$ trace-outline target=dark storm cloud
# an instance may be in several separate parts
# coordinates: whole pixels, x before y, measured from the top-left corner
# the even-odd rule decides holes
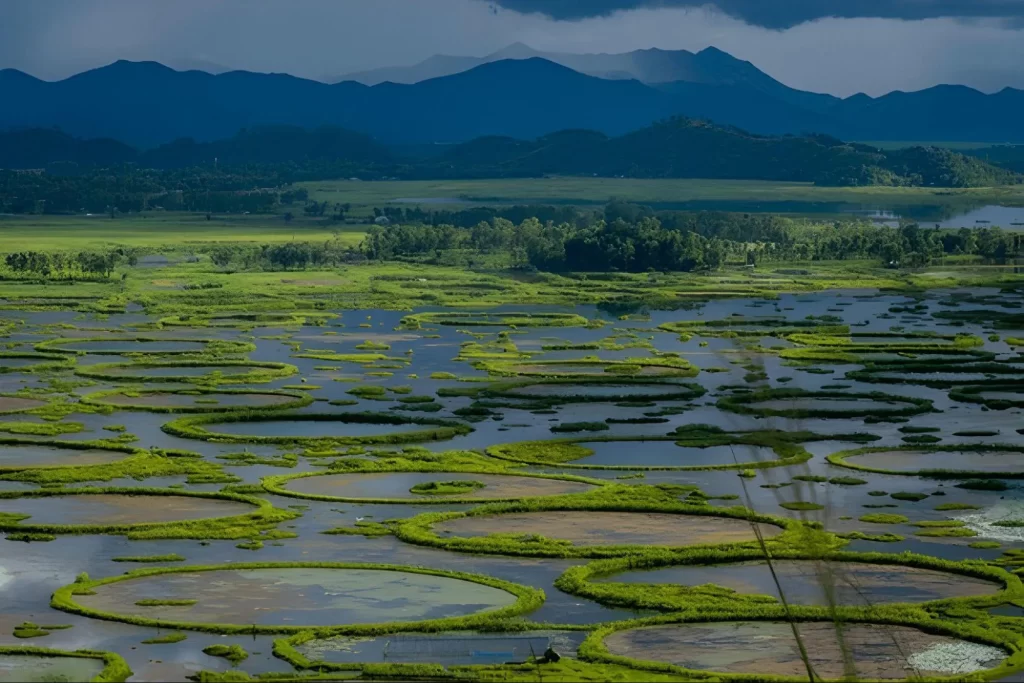
[[[494,5],[520,12],[537,12],[556,19],[573,20],[610,14],[616,11],[643,8],[713,6],[725,13],[751,24],[774,29],[786,29],[811,20],[826,18],[877,18],[915,20],[938,18],[987,18],[1008,19],[1017,22],[1024,20],[1024,0],[493,0]]]

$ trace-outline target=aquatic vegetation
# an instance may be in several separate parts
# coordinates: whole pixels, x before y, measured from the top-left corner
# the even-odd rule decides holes
[[[90,679],[91,683],[121,683],[133,674],[132,670],[121,656],[111,652],[82,649],[74,651],[16,645],[18,646],[0,646],[0,657],[17,657],[40,658],[44,660],[55,660],[61,658],[96,660],[102,664],[101,670]]]
[[[449,480],[451,481],[431,482],[417,484],[410,488],[410,492],[423,495],[440,495],[451,496],[461,494],[469,493],[477,489],[483,488],[487,485],[479,481],[469,480]]]
[[[61,535],[66,534],[111,534],[124,535],[132,539],[231,539],[251,537],[280,523],[298,517],[296,513],[274,507],[270,502],[256,497],[224,492],[196,492],[154,488],[118,488],[112,487],[96,488],[77,487],[65,489],[45,489],[22,491],[0,492],[0,502],[82,496],[108,496],[123,497],[137,503],[142,498],[148,497],[157,502],[164,496],[179,500],[223,501],[255,507],[255,511],[227,516],[187,519],[173,519],[164,521],[146,522],[121,521],[64,523],[43,523],[26,521],[32,517],[26,514],[0,514],[0,531]]]
[[[111,558],[111,561],[116,562],[139,563],[151,563],[174,562],[184,562],[186,558],[178,554],[166,554],[164,555],[134,556],[122,556]]]
[[[909,522],[909,518],[903,515],[887,513],[871,513],[860,516],[859,521],[868,523],[883,524],[899,524]]]
[[[422,329],[423,325],[469,326],[534,327],[579,327],[588,325],[589,321],[581,315],[563,313],[507,312],[494,313],[488,312],[447,312],[421,313],[405,316],[399,324],[405,329],[415,330]]]
[[[294,390],[261,390],[217,388],[213,389],[196,387],[187,389],[157,390],[115,389],[90,393],[81,397],[81,403],[125,410],[165,413],[219,413],[251,410],[255,408],[281,410],[296,409],[310,404],[314,400],[309,394]],[[224,399],[240,401],[235,404],[225,404]],[[253,398],[253,403],[245,403],[245,398]],[[272,405],[265,404],[272,400]]]
[[[932,401],[927,399],[891,395],[880,392],[860,393],[815,391],[784,389],[766,389],[744,394],[735,394],[721,398],[717,404],[720,409],[743,414],[761,417],[777,416],[796,419],[819,418],[846,418],[876,416],[908,416],[932,411]],[[864,407],[849,405],[856,402],[867,402]],[[805,405],[789,407],[790,402],[801,402]],[[836,402],[835,407],[829,406],[829,401]]]
[[[55,371],[73,367],[76,359],[59,354],[22,351],[1,351],[0,356],[0,374],[19,372],[30,373],[42,373]]]
[[[248,658],[249,654],[245,649],[236,644],[228,645],[216,644],[204,648],[203,652],[208,655],[217,657],[221,657],[229,661],[232,665],[236,665]]]
[[[331,462],[327,472],[315,471],[265,477],[262,481],[265,490],[273,494],[299,498],[337,502],[404,504],[447,504],[464,502],[479,503],[482,499],[474,496],[474,492],[495,488],[496,497],[490,497],[490,501],[513,500],[544,495],[545,484],[564,483],[569,488],[583,492],[608,483],[602,480],[573,476],[523,472],[505,464],[472,452],[458,451],[431,452],[423,449],[408,448],[400,452],[390,453],[373,459],[361,458],[345,458]],[[446,478],[423,484],[424,488],[414,490],[420,483],[408,490],[415,495],[407,497],[388,496],[384,497],[357,490],[350,494],[350,488],[299,490],[289,487],[294,482],[329,482],[332,478],[347,475],[357,475],[351,483],[358,487],[358,475],[402,474],[400,473],[418,473],[442,475]],[[460,486],[458,491],[449,491],[449,487],[443,485],[470,480],[485,486]],[[477,475],[477,478],[457,478],[452,475]],[[515,484],[507,489],[501,485],[505,481]],[[435,492],[423,497],[428,487]]]
[[[220,360],[212,361],[183,361],[146,361],[107,363],[75,367],[75,373],[87,378],[117,382],[191,382],[204,385],[265,383],[297,373],[297,367],[288,363]],[[188,370],[208,368],[210,373],[190,374]],[[159,371],[168,370],[172,372],[181,369],[181,374],[165,374]]]
[[[643,485],[609,484],[592,492],[573,495],[526,499],[517,502],[483,505],[464,512],[425,513],[412,518],[397,520],[390,526],[399,539],[410,543],[461,552],[537,557],[619,557],[642,553],[652,546],[629,541],[629,534],[616,530],[614,523],[626,523],[626,517],[635,516],[638,532],[644,535],[658,534],[656,520],[666,529],[673,528],[676,535],[666,534],[663,542],[653,546],[712,545],[754,541],[751,521],[762,527],[766,536],[797,532],[802,523],[757,513],[742,507],[712,507],[702,498],[678,501],[678,491]],[[572,531],[572,525],[584,519],[607,534],[610,543],[591,545],[576,545],[558,536],[561,519],[568,519],[566,532]],[[458,522],[483,520],[489,534],[462,536],[453,533],[440,533],[436,527]],[[551,536],[530,532],[515,532],[507,520],[533,514],[531,527],[546,527]],[[677,521],[676,515],[687,516],[685,525]],[[571,513],[585,513],[570,518]]]
[[[690,424],[686,429],[667,436],[622,437],[610,436],[593,436],[564,438],[541,441],[529,441],[491,446],[485,451],[492,457],[523,464],[557,466],[576,469],[653,471],[660,470],[695,471],[708,470],[736,470],[759,469],[798,464],[810,460],[811,454],[800,444],[818,440],[871,441],[878,437],[869,434],[819,435],[808,432],[757,431],[749,432],[725,432],[718,428]],[[659,441],[672,442],[681,447],[701,449],[723,446],[750,446],[771,448],[777,458],[719,464],[665,465],[630,464],[616,465],[591,465],[576,461],[592,455],[595,451],[585,444],[607,443],[640,444]]]
[[[274,410],[253,410],[242,413],[221,413],[180,418],[162,425],[163,431],[179,437],[226,443],[242,443],[298,445],[322,449],[343,445],[395,444],[444,440],[473,431],[472,427],[455,421],[404,416],[385,413],[315,413],[283,414]],[[299,422],[394,426],[421,425],[422,429],[358,436],[249,435],[219,432],[208,429],[207,425],[250,423],[281,420]]]
[[[172,644],[181,642],[187,639],[188,635],[177,631],[176,633],[170,633],[162,636],[158,636],[141,641],[142,644]]]
[[[842,451],[828,455],[826,459],[830,464],[861,471],[895,475],[917,476],[938,479],[962,479],[969,478],[980,479],[1024,478],[1024,465],[1017,469],[1018,461],[1013,456],[1024,452],[1024,447],[1015,445],[993,444],[959,444],[949,445],[871,447]],[[928,466],[929,456],[940,456],[947,453],[955,456],[963,454],[979,456],[959,468],[949,468]],[[981,469],[980,464],[994,462],[995,468]],[[875,454],[880,454],[866,464],[862,461]],[[895,469],[901,462],[907,462],[907,468]],[[922,460],[919,466],[913,460]],[[983,461],[982,456],[990,456]]]
[[[255,351],[256,346],[249,342],[214,339],[176,338],[136,336],[137,337],[85,337],[67,338],[59,337],[37,343],[34,348],[40,352],[76,355],[103,355],[158,356],[191,355],[214,358],[224,356],[241,355]],[[84,349],[74,347],[85,344],[92,346]],[[199,350],[188,345],[200,345]],[[102,346],[109,342],[109,347]],[[126,348],[117,345],[128,345]],[[147,348],[150,343],[153,347]]]

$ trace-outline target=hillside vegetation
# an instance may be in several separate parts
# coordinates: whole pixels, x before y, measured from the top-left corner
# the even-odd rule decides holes
[[[196,173],[182,173],[183,169],[201,169],[202,190],[249,190],[300,181],[343,177],[421,179],[534,177],[557,175],[646,178],[697,178],[809,182],[833,186],[885,185],[896,186],[977,187],[1018,183],[1018,175],[974,157],[935,147],[915,147],[887,151],[826,136],[764,136],[700,120],[675,117],[615,138],[591,130],[567,130],[530,140],[491,136],[452,146],[439,155],[402,157],[365,135],[334,127],[306,129],[286,125],[243,130],[229,139],[207,142],[184,139],[142,151],[111,139],[80,140],[57,130],[30,129],[0,134],[0,168],[42,168],[57,176],[102,175],[109,186],[112,173],[97,174],[96,169],[110,169],[115,177],[127,172],[138,184],[138,171],[124,172],[125,165],[145,171],[153,194],[194,188]],[[8,178],[4,184],[11,193],[27,184],[44,187],[48,181],[42,178],[28,179]],[[172,172],[169,181],[153,169]],[[33,192],[21,193],[23,201]]]

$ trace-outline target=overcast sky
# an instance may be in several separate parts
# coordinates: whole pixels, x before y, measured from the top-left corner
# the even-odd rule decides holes
[[[47,79],[57,79],[120,59],[161,61],[178,68],[201,68],[205,65],[282,72],[316,79],[382,66],[411,64],[437,53],[483,56],[518,40],[540,50],[575,52],[620,52],[649,47],[696,50],[713,45],[750,62],[792,87],[846,96],[861,91],[875,96],[893,90],[914,90],[941,83],[962,83],[990,92],[1008,86],[1024,88],[1024,0],[547,0],[0,0],[0,67],[14,67]]]

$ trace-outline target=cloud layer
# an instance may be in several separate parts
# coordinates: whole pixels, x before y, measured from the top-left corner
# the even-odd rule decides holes
[[[941,83],[963,83],[992,92],[1008,85],[1024,87],[1024,33],[1011,20],[1024,12],[1024,0],[718,0],[716,7],[697,0],[320,0],[3,0],[0,4],[0,67],[14,67],[51,80],[121,59],[161,61],[176,68],[229,68],[290,73],[309,78],[325,78],[382,66],[412,64],[435,54],[485,55],[518,40],[540,50],[572,52],[621,52],[652,47],[695,51],[713,45],[749,61],[792,87],[842,95],[863,91],[875,96],[895,89],[914,90]]]
[[[555,19],[570,20],[606,15],[619,11],[646,8],[697,7],[714,6],[724,13],[754,25],[777,29],[789,28],[805,22],[826,18],[880,18],[910,20],[942,18],[992,18],[1018,20],[1024,17],[1024,0],[494,0],[497,5],[519,12],[538,13]]]

